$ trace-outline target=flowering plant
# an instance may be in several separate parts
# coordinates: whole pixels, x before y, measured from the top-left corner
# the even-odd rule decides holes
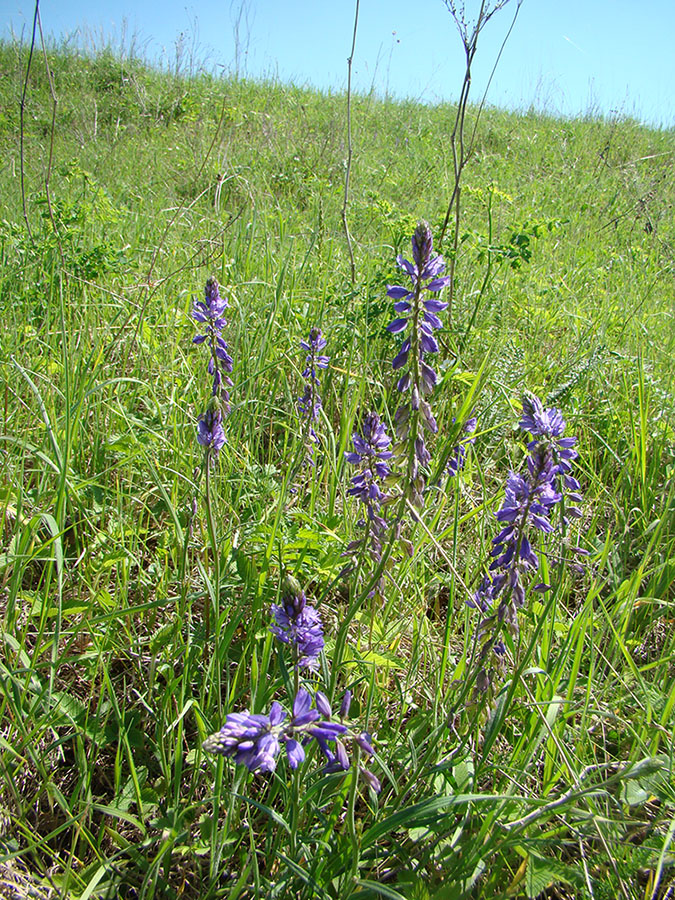
[[[523,474],[512,471],[508,476],[504,499],[495,517],[503,527],[493,539],[489,570],[469,604],[484,614],[477,631],[477,639],[481,647],[479,656],[481,665],[478,681],[479,688],[490,684],[490,668],[487,660],[492,650],[501,659],[506,649],[502,639],[503,627],[516,636],[519,630],[518,610],[525,605],[528,574],[539,569],[539,558],[532,545],[537,533],[547,535],[554,531],[552,516],[554,509],[565,497],[576,504],[581,501],[579,481],[571,474],[572,461],[577,457],[576,437],[562,437],[566,424],[557,408],[545,409],[539,398],[526,391],[522,401],[522,417],[519,424],[521,431],[530,435],[526,468]],[[582,514],[576,505],[564,505],[563,525],[569,524],[569,516],[577,518]],[[539,582],[532,587],[534,591],[549,591],[549,585]]]
[[[394,309],[397,315],[386,328],[393,335],[409,330],[392,362],[392,368],[403,373],[398,377],[397,388],[400,393],[409,393],[409,400],[400,405],[394,417],[397,441],[395,457],[406,465],[405,489],[411,503],[419,509],[423,506],[423,493],[426,481],[424,472],[431,458],[425,443],[425,431],[436,434],[438,427],[427,399],[438,382],[437,374],[427,361],[427,357],[438,352],[438,345],[433,332],[443,326],[438,314],[449,305],[435,296],[449,283],[449,277],[441,275],[446,266],[441,255],[432,256],[433,240],[429,224],[422,220],[416,227],[412,240],[412,262],[399,255],[397,259],[398,265],[410,278],[411,286],[389,285],[386,294],[395,300]]]

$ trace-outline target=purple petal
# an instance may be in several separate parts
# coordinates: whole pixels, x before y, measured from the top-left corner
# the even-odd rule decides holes
[[[407,324],[407,318],[396,318],[386,326],[386,330],[393,334],[399,333],[404,330]]]
[[[433,329],[438,329],[442,328],[442,322],[436,314],[426,311],[424,315],[424,321],[428,323]]]
[[[406,339],[403,343],[398,353],[392,362],[392,368],[396,370],[404,366],[407,362],[410,349],[410,339]]]
[[[271,706],[269,715],[270,725],[275,726],[280,724],[284,719],[286,715],[281,706],[277,701],[274,701]]]
[[[372,756],[375,752],[372,743],[371,737],[366,731],[354,737],[356,742],[359,746],[367,755]]]
[[[409,388],[411,379],[410,373],[407,372],[400,378],[397,384],[397,390],[400,392],[405,392]]]
[[[421,281],[430,278],[434,278],[439,275],[445,268],[445,263],[442,256],[438,255],[429,261],[423,270],[420,276]]]
[[[441,301],[435,298],[424,299],[423,304],[426,310],[433,313],[437,313],[445,310],[448,306],[448,302]]]
[[[401,300],[409,296],[409,290],[403,286],[395,285],[388,285],[386,293],[391,298],[397,300]]]
[[[344,734],[347,730],[346,726],[340,723],[328,722],[318,722],[310,726],[308,730],[313,737],[326,741],[334,741],[339,735]]]
[[[350,768],[350,762],[345,748],[341,741],[337,740],[336,743],[336,757],[337,761],[342,769],[346,771]]]
[[[430,353],[437,353],[439,348],[435,339],[432,335],[428,334],[422,329],[420,331],[420,344],[423,351]]]
[[[412,279],[416,281],[417,275],[416,267],[409,261],[400,254],[397,257],[397,262],[400,268],[404,270]]]
[[[346,690],[343,698],[340,710],[340,717],[344,719],[348,717],[351,701],[352,695],[350,690]]]
[[[286,750],[289,764],[292,769],[296,769],[305,759],[305,752],[301,744],[297,741],[293,739],[287,739],[286,744]]]
[[[365,768],[361,768],[360,771],[362,776],[369,786],[375,793],[379,793],[381,790],[381,786],[380,782],[374,774]]]
[[[435,279],[425,286],[427,291],[435,292],[439,291],[450,283],[450,279],[447,275],[444,277]]]
[[[293,704],[293,716],[296,718],[306,714],[311,707],[312,699],[310,694],[305,688],[300,688],[297,693]]]
[[[437,376],[435,371],[424,362],[420,362],[420,370],[425,383],[430,390],[437,384]]]
[[[324,717],[329,718],[331,717],[332,713],[329,701],[327,697],[324,693],[317,691],[315,697],[316,706],[319,711]]]

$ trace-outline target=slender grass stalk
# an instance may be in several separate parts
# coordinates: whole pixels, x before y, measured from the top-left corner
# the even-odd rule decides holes
[[[352,287],[355,283],[356,273],[355,262],[347,215],[348,209],[351,171],[353,154],[352,141],[352,94],[351,89],[352,67],[357,35],[360,0],[355,0],[354,22],[351,48],[347,63],[347,157],[345,171],[344,191],[341,215],[343,228],[347,244],[350,264],[350,275]]]

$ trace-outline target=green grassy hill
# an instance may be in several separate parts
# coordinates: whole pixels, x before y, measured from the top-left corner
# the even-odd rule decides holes
[[[469,108],[465,132],[475,142],[462,179],[460,223],[455,253],[451,231],[437,243],[453,186],[451,134],[456,108],[352,97],[353,159],[348,207],[355,277],[341,218],[347,161],[346,98],[277,84],[157,71],[136,59],[0,44],[0,896],[452,899],[465,897],[667,897],[672,883],[675,580],[675,135],[622,119],[563,120],[538,113]],[[396,255],[410,257],[410,240],[418,219],[428,220],[438,251],[455,264],[451,305],[442,314],[431,402],[439,433],[427,436],[431,454],[423,510],[418,516],[405,503],[405,480],[392,485],[387,525],[399,516],[382,557],[362,545],[351,572],[344,549],[363,534],[346,456],[365,414],[374,409],[391,429],[400,399],[391,362],[402,341],[387,331],[394,314],[386,285],[401,283]],[[537,579],[551,589],[527,595],[517,631],[505,629],[505,655],[481,691],[476,659],[483,638],[477,608],[470,608],[500,526],[495,519],[510,471],[522,471],[528,453],[517,426],[525,389],[561,410],[580,454],[574,468],[583,492],[582,518],[553,543],[539,533]],[[310,740],[304,766],[292,771],[284,759],[273,773],[252,773],[201,749],[228,714],[289,709],[301,683],[327,694],[335,710],[351,690],[353,731],[372,734],[380,793],[356,776],[367,752],[349,746],[356,761],[347,773],[326,772]],[[233,361],[225,444],[212,469],[195,437],[212,389],[192,301],[213,275],[229,300],[224,335]],[[318,604],[326,643],[317,672],[297,672],[287,648],[270,634],[270,604],[280,603],[285,572]],[[311,328],[321,328],[329,366],[318,372],[323,408],[314,423],[302,418],[305,349]],[[464,441],[466,464],[450,479],[439,470]],[[461,429],[473,413],[478,419],[473,444]]]

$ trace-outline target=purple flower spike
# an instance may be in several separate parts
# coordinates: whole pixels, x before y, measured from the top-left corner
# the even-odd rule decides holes
[[[328,699],[320,691],[315,694],[313,706],[312,695],[302,686],[297,692],[292,705],[292,715],[290,719],[277,700],[272,703],[269,714],[251,714],[248,710],[228,714],[221,730],[207,738],[202,747],[206,752],[224,756],[254,772],[259,771],[265,773],[275,771],[282,745],[285,749],[289,768],[295,770],[306,761],[306,748],[314,741],[326,761],[325,772],[344,772],[351,767],[346,741],[358,745],[367,757],[375,754],[370,734],[351,731],[344,723],[332,721]],[[367,783],[375,790],[379,790],[379,780],[363,767],[359,767]]]
[[[225,443],[225,434],[222,422],[222,414],[220,409],[209,408],[198,420],[198,426],[197,439],[199,443],[213,453],[215,458]]]
[[[433,242],[431,230],[427,222],[420,222],[415,231],[412,241],[414,264],[400,256],[397,260],[399,267],[410,277],[412,284],[410,290],[400,285],[387,285],[387,295],[396,301],[394,308],[397,313],[409,313],[418,310],[418,319],[424,319],[431,328],[440,328],[442,324],[435,314],[447,308],[447,303],[434,299],[425,299],[422,291],[438,292],[450,282],[448,277],[436,277],[446,268],[442,256],[431,257]],[[402,317],[394,320],[387,326],[387,330],[394,334],[403,331],[407,326],[408,318]],[[428,352],[437,352],[437,349]]]
[[[280,604],[272,604],[271,611],[275,623],[270,626],[271,631],[280,642],[291,646],[296,657],[296,667],[313,671],[317,669],[320,654],[324,647],[323,628],[319,613],[307,600],[306,596],[295,579],[287,577],[284,583],[283,596]]]
[[[308,441],[308,455],[307,460],[310,465],[314,465],[313,450],[313,444],[318,444],[318,437],[312,423],[318,419],[322,405],[319,389],[320,383],[317,370],[327,368],[329,364],[329,357],[320,352],[326,347],[327,342],[319,328],[312,328],[307,339],[299,341],[301,348],[307,352],[304,369],[301,376],[305,379],[305,386],[303,394],[298,398],[297,403],[299,415],[306,420],[306,437]]]
[[[207,344],[210,351],[207,369],[212,378],[212,401],[207,410],[198,420],[198,442],[212,453],[212,462],[226,441],[221,418],[230,411],[228,387],[232,385],[229,375],[233,370],[233,360],[229,353],[227,344],[222,336],[222,331],[226,324],[223,314],[228,304],[228,299],[221,297],[217,280],[211,277],[206,282],[204,301],[193,300],[192,318],[204,326],[204,331],[193,338],[193,342],[197,345]]]
[[[440,255],[433,256],[433,239],[430,226],[422,220],[417,226],[412,238],[413,263],[399,255],[397,261],[399,266],[410,279],[411,285],[409,289],[401,285],[388,285],[386,294],[395,301],[394,308],[397,315],[386,327],[391,334],[401,334],[412,325],[391,364],[395,371],[404,370],[397,380],[397,391],[410,397],[398,410],[395,417],[399,457],[408,461],[405,476],[407,496],[415,506],[422,507],[426,475],[418,467],[426,468],[431,458],[425,446],[422,431],[436,432],[437,426],[426,398],[431,395],[438,382],[437,373],[428,363],[425,357],[439,352],[439,346],[433,332],[441,328],[443,324],[438,314],[447,308],[447,304],[436,296],[449,282],[449,277],[442,275],[446,265]],[[415,445],[415,453],[408,452]]]
[[[355,432],[352,437],[354,450],[345,452],[345,458],[349,463],[358,467],[358,471],[352,478],[348,494],[359,499],[365,507],[365,532],[362,538],[348,546],[348,551],[362,548],[365,540],[371,559],[376,563],[381,559],[383,542],[387,526],[381,507],[389,498],[383,489],[385,481],[392,475],[389,464],[393,452],[389,450],[391,441],[384,424],[376,413],[372,412],[364,417],[361,434]],[[384,581],[381,577],[375,590],[383,593]]]
[[[273,724],[270,716],[249,713],[247,709],[240,713],[231,713],[226,718],[226,722],[219,732],[210,736],[202,745],[206,752],[222,755],[231,758],[238,764],[244,765],[252,772],[259,770],[263,772],[274,771],[280,747],[278,735],[281,729],[281,722]]]
[[[477,682],[481,690],[490,687],[490,668],[487,659],[491,651],[502,659],[506,650],[500,636],[502,627],[508,628],[515,636],[518,632],[518,611],[526,601],[527,574],[539,570],[539,557],[531,545],[538,533],[548,536],[556,530],[551,517],[555,508],[566,495],[577,503],[579,483],[569,472],[577,453],[572,449],[577,439],[562,436],[565,426],[562,414],[555,408],[545,409],[538,397],[528,392],[523,398],[523,411],[519,427],[532,437],[527,446],[529,452],[524,474],[511,472],[508,477],[503,502],[495,517],[503,526],[492,542],[490,574],[484,578],[470,605],[484,613],[477,631],[477,638],[482,644],[480,655],[482,666]],[[580,515],[578,508],[567,506],[561,520],[565,526],[569,523],[568,516]],[[549,591],[549,585],[539,582],[531,590]]]

